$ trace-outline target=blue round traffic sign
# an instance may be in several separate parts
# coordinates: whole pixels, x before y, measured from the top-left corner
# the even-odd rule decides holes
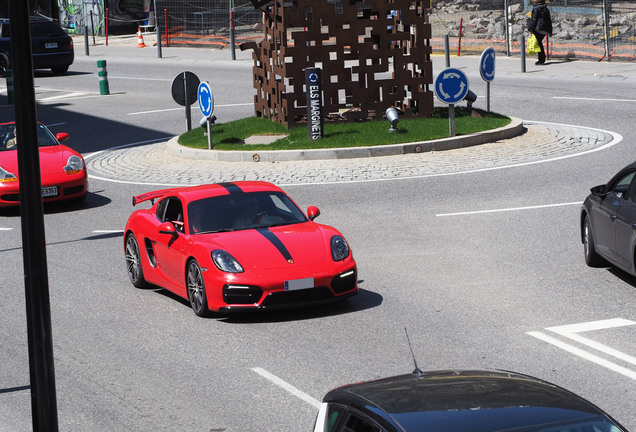
[[[447,68],[439,72],[434,81],[434,91],[439,100],[447,104],[454,104],[464,99],[468,93],[469,89],[468,78],[464,72],[455,68]]]
[[[481,76],[484,81],[489,82],[493,81],[495,77],[495,51],[493,47],[487,47],[482,53],[480,59],[480,66],[479,68]]]
[[[214,99],[208,82],[204,81],[199,84],[198,89],[198,99],[199,107],[203,116],[209,118],[212,114],[214,107]]]

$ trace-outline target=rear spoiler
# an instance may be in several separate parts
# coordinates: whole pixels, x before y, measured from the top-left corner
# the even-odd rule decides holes
[[[135,206],[140,203],[146,201],[150,200],[153,205],[156,199],[162,197],[175,189],[165,189],[163,190],[154,191],[143,194],[137,196],[133,196],[132,201],[132,205]]]

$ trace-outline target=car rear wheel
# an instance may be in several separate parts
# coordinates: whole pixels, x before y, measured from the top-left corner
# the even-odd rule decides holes
[[[9,59],[7,55],[3,53],[0,53],[0,77],[4,77],[6,76],[6,72],[10,67],[9,63]]]
[[[207,317],[211,315],[207,305],[207,298],[204,279],[201,268],[196,260],[192,259],[188,264],[186,278],[188,299],[195,314],[200,317]]]
[[[583,239],[584,247],[584,255],[586,264],[591,267],[598,267],[603,263],[603,259],[599,256],[595,249],[595,247],[589,216],[585,216],[584,227]]]
[[[59,66],[51,67],[51,69],[54,75],[63,75],[68,71],[69,67],[69,65],[65,65],[63,66]]]
[[[131,232],[126,236],[125,253],[128,275],[131,282],[135,287],[140,288],[147,286],[147,283],[144,278],[139,247],[138,243],[133,233]]]

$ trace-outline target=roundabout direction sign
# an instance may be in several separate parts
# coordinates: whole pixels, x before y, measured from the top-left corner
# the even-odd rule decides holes
[[[482,79],[487,82],[492,82],[495,77],[495,59],[496,55],[493,47],[487,47],[482,53],[480,59],[480,68],[479,68]]]
[[[434,91],[439,100],[449,105],[459,102],[465,98],[469,89],[468,79],[465,73],[459,69],[455,68],[446,68],[439,73],[435,79],[434,84]]]
[[[480,67],[479,65],[480,74],[483,80],[486,81],[486,89],[487,111],[490,111],[490,83],[494,80],[495,76],[495,59],[496,55],[493,47],[487,47],[482,53],[480,59]]]
[[[469,85],[467,76],[464,72],[456,68],[449,67],[439,72],[434,81],[434,91],[437,97],[440,101],[449,105],[449,121],[450,137],[455,136],[455,119],[454,104],[463,100],[467,95],[469,91]]]
[[[208,149],[213,149],[213,143],[211,125],[214,119],[212,119],[212,115],[214,108],[214,98],[210,87],[208,81],[203,81],[199,83],[197,93],[198,102],[201,112],[206,120],[207,131],[208,141]]]
[[[199,84],[197,93],[198,97],[198,101],[200,110],[204,117],[210,118],[213,112],[214,108],[214,100],[208,81],[204,81]]]

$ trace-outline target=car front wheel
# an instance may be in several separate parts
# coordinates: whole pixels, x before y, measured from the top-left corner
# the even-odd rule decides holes
[[[591,224],[588,216],[585,217],[584,226],[583,240],[584,246],[584,255],[586,264],[591,267],[596,267],[600,266],[603,262],[602,258],[598,254],[595,249],[594,239],[591,228]]]
[[[200,317],[207,317],[211,315],[207,305],[207,299],[204,279],[201,268],[196,260],[192,259],[189,263],[187,269],[186,280],[188,299],[195,314]]]
[[[147,284],[144,278],[140,252],[138,243],[133,233],[131,231],[126,238],[125,249],[125,253],[128,275],[131,282],[135,287],[140,288],[145,287]]]

